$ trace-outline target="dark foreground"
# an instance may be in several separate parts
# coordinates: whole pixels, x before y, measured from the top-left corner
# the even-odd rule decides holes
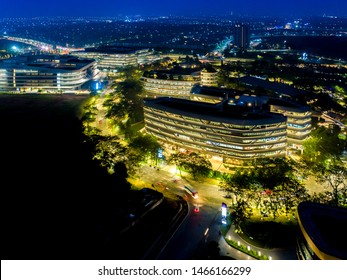
[[[78,115],[79,109],[86,97],[76,96],[10,96],[0,95],[0,127],[1,131],[0,144],[2,150],[0,159],[1,169],[2,242],[1,259],[141,259],[156,236],[156,232],[149,233],[143,231],[145,227],[140,223],[128,234],[119,235],[120,220],[115,206],[121,201],[130,200],[133,195],[121,190],[125,180],[110,177],[91,160],[88,148],[83,145],[83,137]],[[158,224],[158,213],[166,213],[165,221],[169,221],[168,217],[176,215],[177,202],[164,199],[157,211],[146,218],[154,225]],[[138,250],[140,242],[145,244]],[[127,238],[132,235],[134,239]]]

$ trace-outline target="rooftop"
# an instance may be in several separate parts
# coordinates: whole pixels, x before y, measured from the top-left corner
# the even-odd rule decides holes
[[[198,85],[197,85],[192,88],[191,93],[193,95],[200,95],[218,98],[219,99],[224,99],[228,94],[228,97],[234,97],[234,96],[242,94],[242,92],[237,90],[224,88],[214,87],[210,87]]]
[[[193,75],[202,70],[199,68],[185,68],[178,66],[176,66],[170,69],[160,70],[155,70],[149,71],[144,73],[144,76],[148,77],[152,77],[155,75],[159,75],[157,76],[164,75]]]
[[[311,111],[311,108],[308,106],[293,102],[289,101],[290,100],[285,100],[278,98],[269,98],[268,104],[270,105],[274,105],[287,108],[290,108],[292,111],[303,112]]]
[[[22,55],[0,61],[0,69],[6,69],[37,70],[48,70],[51,72],[64,72],[64,70],[78,70],[94,62],[94,60],[90,59],[80,59],[74,56],[68,55]]]
[[[292,96],[295,96],[307,93],[303,90],[300,90],[288,85],[282,83],[272,82],[259,78],[257,78],[249,76],[245,76],[238,79],[240,82],[256,87],[263,87],[264,89],[273,91],[278,94],[284,94]]]
[[[322,204],[307,202],[301,202],[298,207],[298,215],[302,224],[310,238],[318,248],[321,251],[329,255],[342,259],[347,259],[347,244],[346,240],[347,234],[347,208],[338,207]]]
[[[279,114],[276,114],[265,111],[258,111],[254,112],[253,110],[246,107],[239,106],[227,105],[226,102],[222,102],[215,104],[194,101],[169,97],[160,97],[162,98],[150,99],[144,99],[144,105],[173,113],[205,120],[242,125],[267,124],[282,122],[286,122],[286,117]]]
[[[117,54],[134,54],[138,51],[144,49],[144,48],[123,47],[118,46],[106,45],[107,46],[102,46],[90,48],[85,48],[85,51],[81,51],[84,52],[93,52],[98,53]]]
[[[202,71],[202,72],[207,73],[217,73],[217,70],[212,67],[205,67]]]

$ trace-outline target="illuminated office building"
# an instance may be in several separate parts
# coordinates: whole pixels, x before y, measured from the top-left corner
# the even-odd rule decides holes
[[[195,85],[192,89],[190,94],[189,97],[190,100],[203,102],[208,103],[212,103],[214,104],[219,103],[227,98],[235,97],[237,95],[241,95],[238,93],[240,92],[233,89],[229,89],[216,87],[208,87],[199,85]]]
[[[160,70],[152,71],[145,73],[141,79],[143,82],[144,88],[149,95],[158,96],[169,96],[185,98],[189,98],[190,93],[193,87],[194,86],[200,83],[200,71],[193,69],[173,69],[169,70]]]
[[[76,57],[95,59],[98,65],[98,68],[103,71],[108,71],[126,67],[136,67],[140,65],[152,63],[159,60],[160,56],[156,54],[150,49],[137,49],[122,47],[104,46],[94,48],[87,48],[83,51],[72,52],[72,54],[78,56]]]
[[[210,157],[223,162],[234,164],[241,164],[258,158],[271,157],[280,157],[285,156],[287,143],[287,118],[279,114],[255,110],[254,105],[241,100],[232,102],[228,99],[216,104],[206,103],[182,99],[166,97],[152,99],[145,99],[144,104],[145,126],[146,131],[156,137],[163,143],[171,149],[176,150],[198,151]]]
[[[288,148],[303,150],[303,141],[309,138],[312,128],[311,123],[311,119],[312,113],[310,108],[306,106],[299,105],[295,103],[278,99],[269,99],[270,112],[278,113],[283,115],[287,117],[287,130]]]
[[[201,71],[200,76],[201,74],[201,85],[206,86],[212,87],[216,87],[217,85],[217,78],[218,72],[213,68],[205,68]]]
[[[234,30],[234,43],[239,49],[243,50],[248,49],[250,42],[250,38],[249,29],[248,25],[239,23],[240,24],[236,24]]]
[[[17,91],[15,92],[25,91],[32,92],[30,91],[48,90],[55,91],[80,90],[85,83],[93,79],[97,76],[98,72],[95,61],[87,59],[80,59],[76,57],[68,55],[23,55],[0,61],[0,90],[7,91]]]
[[[221,88],[198,86],[194,86],[190,95],[190,99],[203,102],[216,103],[220,102],[227,97],[232,101],[242,96],[241,100],[249,99],[245,102],[253,104],[257,107],[261,106],[266,107],[269,112],[281,114],[287,117],[287,148],[290,149],[303,150],[303,142],[309,138],[312,129],[311,120],[312,112],[310,107],[279,98],[258,97],[256,96],[245,94],[239,91]]]
[[[153,63],[158,61],[162,59],[161,58],[160,55],[154,52],[153,50],[149,49],[138,49],[140,50],[136,50],[135,53],[137,57],[137,61],[139,65],[144,65]]]

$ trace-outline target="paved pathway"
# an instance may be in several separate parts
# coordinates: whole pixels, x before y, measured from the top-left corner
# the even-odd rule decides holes
[[[250,246],[250,250],[253,250],[259,252],[263,255],[267,255],[273,260],[297,260],[296,252],[295,250],[295,246],[285,248],[281,248],[267,249],[258,247],[253,245],[249,243],[243,239],[236,233],[233,224],[225,236],[225,237],[238,242],[243,245]],[[220,250],[221,255],[231,256],[235,255],[235,249],[226,242],[223,236],[219,240],[219,244],[221,251]],[[242,258],[242,254],[248,256],[248,255],[240,251],[236,256],[238,256],[237,260],[238,259],[244,259],[245,256]],[[253,259],[255,258],[249,257],[248,259]]]

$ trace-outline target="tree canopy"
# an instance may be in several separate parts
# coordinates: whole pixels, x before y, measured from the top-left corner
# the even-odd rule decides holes
[[[129,140],[128,149],[128,153],[129,157],[128,159],[132,163],[128,165],[133,167],[137,167],[140,162],[149,159],[153,160],[157,158],[158,149],[161,147],[156,138],[151,135],[147,134],[138,133],[137,135]]]
[[[328,159],[332,157],[340,157],[343,151],[347,148],[347,141],[339,138],[340,129],[336,125],[332,128],[319,127],[311,132],[311,137],[303,142],[303,147],[304,147],[302,159],[306,165],[313,167],[318,164],[319,165],[324,162]]]
[[[240,205],[240,201],[246,201],[248,206],[258,209],[259,213],[265,217],[271,216],[275,218],[282,214],[293,214],[299,202],[309,199],[306,189],[299,180],[299,170],[292,160],[281,158],[265,159],[258,160],[256,166],[250,169],[239,169],[233,174],[229,175],[225,175],[220,184],[220,186],[233,195],[233,205]]]
[[[212,167],[212,165],[210,161],[201,155],[197,153],[193,152],[189,153],[184,153],[178,152],[180,153],[175,153],[169,156],[168,161],[169,163],[174,164],[181,170],[182,169],[186,170],[188,172],[192,175],[194,179],[199,179],[199,178],[208,176],[209,173]]]
[[[331,204],[337,206],[342,206],[347,207],[347,168],[341,157],[343,151],[347,149],[347,144],[346,139],[339,138],[340,129],[336,126],[331,128],[320,127],[312,132],[311,138],[304,142],[304,152],[302,156],[302,162],[306,168],[306,172],[312,175],[318,183],[323,185],[326,189],[326,191],[314,195],[311,199],[317,202]]]
[[[141,81],[135,79],[131,77],[117,85],[114,92],[110,96],[104,103],[104,106],[108,108],[106,116],[107,117],[113,120],[116,124],[120,124],[121,122],[130,121],[130,123],[135,123],[143,120],[143,87]]]

